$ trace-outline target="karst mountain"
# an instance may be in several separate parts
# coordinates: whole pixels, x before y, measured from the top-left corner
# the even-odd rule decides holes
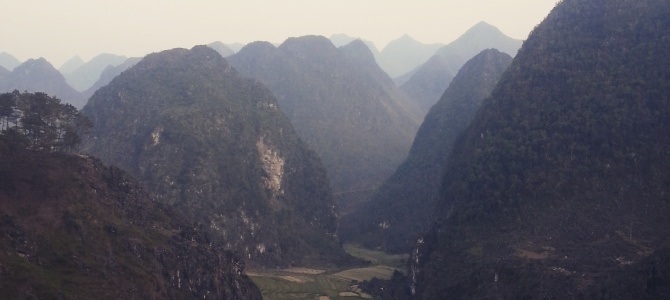
[[[667,299],[670,252],[669,228],[670,136],[670,59],[670,2],[657,0],[641,1],[564,0],[557,5],[546,19],[531,33],[511,65],[454,148],[447,164],[440,201],[436,209],[437,221],[426,234],[417,239],[408,275],[416,299],[444,299],[445,295],[455,298],[556,299]]]

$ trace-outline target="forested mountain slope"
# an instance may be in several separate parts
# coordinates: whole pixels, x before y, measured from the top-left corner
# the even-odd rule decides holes
[[[82,118],[76,110],[43,93],[21,93],[0,94],[0,104],[3,114],[0,118],[0,169],[0,295],[6,299],[203,299],[261,299],[261,293],[243,273],[245,265],[219,244],[213,241],[203,228],[175,211],[158,202],[140,187],[136,181],[118,168],[105,166],[96,158],[63,154],[72,150],[73,144],[61,142],[59,135],[73,142],[71,129],[76,129]],[[9,116],[4,114],[9,106],[16,113]],[[7,122],[15,124],[8,128]]]
[[[668,218],[670,208],[670,55],[670,2],[657,0],[563,0],[532,33],[455,148],[449,160],[437,215],[440,219],[428,234],[418,239],[409,273],[416,299],[470,298],[579,299],[663,299],[669,296],[670,250]]]
[[[347,259],[337,240],[337,212],[326,173],[316,155],[305,146],[295,133],[289,121],[280,110],[271,92],[256,81],[242,78],[215,50],[205,46],[197,46],[190,50],[175,49],[149,55],[96,92],[83,110],[95,125],[93,132],[95,137],[87,147],[88,152],[100,157],[104,161],[127,170],[163,202],[172,205],[212,231],[211,238],[225,242],[227,246],[255,262],[271,266],[301,265],[313,263],[339,263]]]
[[[441,179],[449,154],[460,133],[467,127],[485,98],[489,96],[501,75],[513,60],[510,56],[495,49],[488,49],[478,54],[464,65],[440,99],[431,109],[418,131],[407,159],[400,165],[396,171],[376,192],[370,201],[354,214],[347,216],[343,224],[343,235],[369,247],[379,247],[391,252],[405,253],[412,247],[418,234],[426,230],[429,225],[439,198]]]

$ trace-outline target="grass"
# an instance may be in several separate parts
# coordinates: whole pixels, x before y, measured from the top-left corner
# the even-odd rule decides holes
[[[408,254],[388,254],[384,252],[365,248],[359,245],[353,244],[345,244],[344,247],[345,251],[351,255],[371,262],[374,265],[379,265],[386,266],[397,269],[402,272],[403,272],[406,266],[406,263],[409,256]]]
[[[343,300],[371,299],[371,297],[361,292],[356,283],[374,278],[389,279],[394,270],[404,270],[408,255],[392,255],[379,251],[366,249],[358,245],[348,244],[343,247],[350,255],[370,261],[373,265],[358,268],[339,270],[319,270],[299,268],[280,270],[268,269],[258,270],[248,270],[247,274],[257,286],[261,289],[264,299],[271,300],[298,299]]]

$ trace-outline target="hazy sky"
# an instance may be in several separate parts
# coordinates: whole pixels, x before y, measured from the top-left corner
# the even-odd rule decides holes
[[[541,22],[555,5],[558,0],[340,0],[180,0],[0,0],[0,52],[8,52],[23,61],[29,58],[45,57],[57,68],[74,55],[80,55],[85,61],[102,52],[133,56],[141,56],[152,52],[179,47],[187,47],[219,41],[226,43],[240,42],[244,43],[261,40],[279,43],[290,37],[311,34],[329,36],[338,32],[371,40],[380,50],[390,41],[406,33],[424,43],[448,43],[479,21],[485,21],[497,27],[512,38],[525,39],[534,26]]]

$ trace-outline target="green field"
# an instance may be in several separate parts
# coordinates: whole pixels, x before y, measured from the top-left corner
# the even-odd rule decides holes
[[[390,255],[383,252],[366,249],[356,245],[347,245],[343,248],[351,255],[370,261],[373,266],[363,266],[359,268],[336,270],[329,270],[301,269],[297,268],[281,270],[250,270],[246,273],[262,291],[264,299],[272,300],[295,299],[316,299],[320,300],[335,299],[346,299],[350,300],[363,299],[372,299],[369,295],[362,293],[357,285],[360,281],[369,280],[374,277],[388,279],[396,269],[403,271],[408,255]]]

